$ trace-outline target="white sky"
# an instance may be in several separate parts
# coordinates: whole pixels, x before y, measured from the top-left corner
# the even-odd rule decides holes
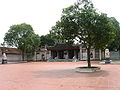
[[[3,41],[4,34],[8,31],[10,26],[16,24],[26,23],[32,25],[33,29],[34,29],[36,34],[43,35],[47,34],[53,25],[55,25],[55,22],[59,19],[61,15],[62,9],[67,7],[77,1],[78,0],[0,0],[0,43],[4,42]],[[108,14],[108,16],[110,16],[115,17],[119,22],[120,20],[120,14],[119,10],[120,6],[120,0],[92,0],[96,8],[100,11]]]

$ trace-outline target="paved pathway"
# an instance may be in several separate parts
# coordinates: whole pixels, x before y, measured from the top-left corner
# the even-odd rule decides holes
[[[86,63],[85,61],[83,62],[36,62],[28,63],[12,64],[8,64],[0,65],[0,90],[120,90],[120,65],[115,64],[111,65],[109,64],[103,65],[96,63],[98,62],[93,62],[93,65],[96,66],[100,66],[102,69],[103,70],[99,72],[89,73],[79,73],[75,72],[74,68],[79,66],[83,66],[87,64]]]

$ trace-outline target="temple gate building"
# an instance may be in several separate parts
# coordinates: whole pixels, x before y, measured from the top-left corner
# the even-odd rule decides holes
[[[71,46],[73,45],[63,44],[57,44],[54,46],[48,46],[45,48],[46,50],[44,54],[47,54],[45,55],[44,55],[48,61],[55,60],[71,60],[72,62],[73,59],[82,60],[87,60],[87,52],[86,48],[85,48],[81,45],[75,45]],[[100,50],[92,48],[90,52],[91,56],[91,60],[100,60],[104,58],[104,52],[103,52]]]

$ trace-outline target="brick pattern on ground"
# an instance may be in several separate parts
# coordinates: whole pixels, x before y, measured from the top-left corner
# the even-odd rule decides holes
[[[120,65],[116,64],[107,64],[103,65],[98,63],[100,62],[93,61],[92,64],[94,66],[98,66],[102,68],[103,69],[99,72],[89,73],[79,73],[75,72],[74,68],[81,66],[86,66],[88,62],[84,61],[80,61],[82,62],[32,62],[26,63],[12,64],[8,64],[0,65],[0,90],[120,90]]]

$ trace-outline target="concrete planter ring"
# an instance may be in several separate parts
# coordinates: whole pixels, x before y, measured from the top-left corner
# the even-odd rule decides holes
[[[94,66],[90,67],[85,66],[83,67],[79,67],[75,68],[75,71],[78,72],[95,72],[100,71],[101,68],[99,67]]]

